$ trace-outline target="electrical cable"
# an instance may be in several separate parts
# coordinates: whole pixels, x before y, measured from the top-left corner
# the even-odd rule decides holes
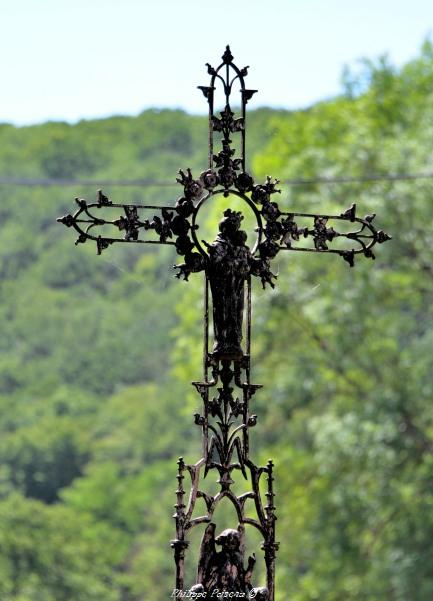
[[[123,187],[174,187],[179,185],[175,182],[168,182],[149,179],[119,180],[76,180],[69,178],[42,178],[44,179],[30,178],[0,177],[0,185],[34,187],[71,186],[95,186],[96,188],[104,186]],[[316,184],[320,185],[360,183],[367,183],[384,181],[388,182],[427,179],[433,179],[433,173],[403,173],[373,174],[360,177],[358,176],[347,176],[299,178],[281,180],[280,184],[292,186],[312,185]]]

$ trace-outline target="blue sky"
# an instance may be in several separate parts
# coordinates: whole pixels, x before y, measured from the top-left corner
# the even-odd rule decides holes
[[[179,107],[192,112],[206,112],[205,100],[195,86],[208,83],[204,63],[217,64],[226,44],[230,44],[237,63],[251,66],[247,86],[260,89],[250,106],[302,107],[338,93],[343,65],[364,57],[375,58],[386,52],[395,64],[400,65],[416,56],[423,41],[433,29],[433,0],[427,0],[261,0],[220,0],[214,3],[195,0],[117,0],[0,0],[0,47],[1,83],[0,122],[23,124],[42,122],[51,119],[72,121],[115,114],[136,114],[148,107]]]

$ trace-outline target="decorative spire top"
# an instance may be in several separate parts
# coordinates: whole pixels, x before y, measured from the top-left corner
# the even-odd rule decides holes
[[[248,73],[248,66],[239,69],[233,62],[233,56],[228,44],[222,56],[222,62],[216,69],[206,62],[208,73],[211,77],[210,84],[206,86],[198,86],[209,103],[209,169],[213,169],[215,160],[213,148],[214,144],[214,131],[223,132],[222,144],[224,152],[230,151],[226,158],[233,156],[235,150],[231,148],[232,141],[229,137],[231,133],[240,132],[237,148],[239,156],[238,163],[245,172],[245,137],[246,105],[257,90],[246,90],[244,79]],[[236,117],[230,103],[230,99],[235,81],[240,83],[240,108]],[[222,87],[225,98],[223,110],[218,113],[222,117],[216,117],[214,103],[217,82]]]

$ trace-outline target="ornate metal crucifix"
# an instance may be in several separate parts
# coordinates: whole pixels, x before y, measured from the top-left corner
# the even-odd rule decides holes
[[[204,275],[204,340],[203,379],[193,383],[204,402],[202,412],[195,415],[195,423],[202,429],[203,451],[201,459],[195,465],[186,465],[181,457],[178,462],[177,501],[175,507],[176,537],[172,542],[176,567],[176,596],[180,598],[186,589],[211,596],[217,590],[268,601],[274,601],[276,550],[273,462],[269,461],[266,466],[256,466],[251,460],[249,450],[249,430],[256,425],[257,416],[251,412],[250,400],[260,387],[250,380],[251,284],[252,275],[273,288],[276,277],[271,270],[271,261],[281,250],[338,254],[353,267],[356,254],[374,259],[373,247],[391,238],[373,225],[374,215],[358,218],[355,205],[338,215],[300,213],[281,210],[274,199],[279,181],[268,177],[263,184],[256,184],[245,168],[246,106],[256,90],[246,89],[244,81],[248,68],[239,69],[233,62],[233,57],[228,46],[217,69],[208,64],[209,86],[199,86],[209,104],[209,149],[208,168],[195,178],[188,168],[177,180],[184,191],[173,207],[114,203],[99,190],[95,203],[77,198],[78,210],[57,220],[78,232],[77,244],[93,240],[99,254],[113,243],[172,244],[185,261],[176,266],[177,276],[187,280],[190,274],[202,271]],[[243,213],[227,208],[221,218],[215,239],[210,242],[200,239],[199,214],[202,207],[220,195],[241,199],[256,218],[255,243],[248,245],[248,235],[242,228]],[[245,558],[247,527],[256,528],[263,538],[263,547],[267,581],[260,586],[254,579],[255,555]],[[195,582],[186,584],[184,568],[189,532],[196,527],[204,528]],[[239,523],[215,536],[214,511],[224,499],[233,505]],[[210,472],[218,472],[217,489],[214,495],[202,491],[202,481]],[[237,496],[232,488],[234,471],[239,471],[248,483],[248,491]],[[240,86],[240,109],[236,116],[230,102],[234,85]],[[213,103],[218,85],[224,98],[222,110],[216,115]],[[184,486],[185,473],[190,478],[188,499]],[[213,343],[210,349],[209,321],[213,323]],[[239,153],[232,147],[232,139],[237,136]],[[343,222],[346,226],[341,232],[334,228]],[[218,141],[222,146],[215,152],[213,143]]]

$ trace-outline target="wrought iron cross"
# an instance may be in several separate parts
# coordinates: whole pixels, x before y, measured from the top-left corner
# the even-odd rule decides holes
[[[203,379],[193,383],[204,402],[202,412],[195,415],[195,422],[203,431],[203,456],[195,465],[187,465],[181,457],[178,462],[177,502],[175,506],[176,538],[171,541],[176,565],[176,598],[182,598],[188,584],[190,592],[210,597],[214,591],[234,592],[266,601],[274,601],[276,552],[273,462],[269,461],[266,466],[256,466],[249,457],[249,429],[256,425],[257,416],[250,411],[250,400],[260,386],[250,382],[251,276],[259,277],[263,285],[274,287],[275,276],[271,270],[271,261],[281,250],[338,254],[353,267],[356,254],[374,259],[373,247],[391,238],[373,225],[374,215],[358,218],[355,205],[338,215],[312,214],[282,211],[274,200],[279,182],[268,176],[263,184],[256,184],[245,166],[246,105],[256,91],[244,86],[248,68],[239,69],[234,62],[228,45],[216,70],[208,64],[209,86],[199,86],[209,105],[209,147],[208,168],[195,178],[190,169],[179,171],[183,194],[172,207],[114,203],[99,190],[95,203],[77,198],[78,210],[57,220],[78,232],[77,244],[94,240],[98,254],[114,243],[153,244],[172,244],[184,261],[175,267],[178,276],[187,280],[191,273],[204,271],[204,344]],[[219,232],[211,243],[200,239],[198,216],[203,205],[219,195],[239,197],[253,213],[257,224],[254,245],[247,245],[247,234],[242,228],[243,213],[226,209],[218,225]],[[246,526],[257,529],[263,537],[262,547],[266,569],[266,584],[260,587],[254,580],[255,555],[245,558]],[[204,527],[195,583],[186,583],[184,565],[190,529]],[[214,512],[224,498],[234,506],[238,522],[215,537]],[[200,485],[208,472],[218,472],[218,488],[214,495],[204,492]],[[237,469],[248,482],[248,492],[238,495],[232,490],[233,474]],[[236,115],[230,103],[233,85],[240,86],[240,110]],[[221,86],[225,105],[215,114],[214,99],[217,86]],[[212,351],[209,344],[209,309],[212,305],[213,339]],[[190,477],[188,500],[184,484],[185,473]],[[240,141],[238,155],[232,145],[234,136]],[[340,222],[346,223],[345,233],[335,229]],[[264,479],[266,501],[262,498],[261,479]],[[308,225],[298,226],[300,220],[307,221]],[[215,152],[214,141],[222,145]],[[346,245],[331,246],[337,241]],[[250,517],[250,505],[255,517]]]

